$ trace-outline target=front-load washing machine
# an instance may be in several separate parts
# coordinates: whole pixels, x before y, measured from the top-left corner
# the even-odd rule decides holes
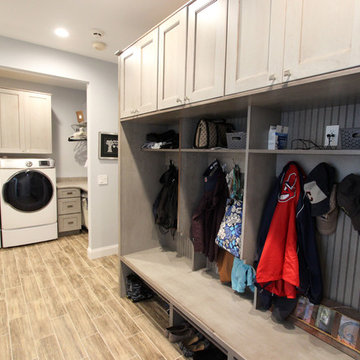
[[[2,244],[3,248],[56,239],[58,235],[57,228],[56,174],[55,167],[55,161],[51,159],[11,159],[5,158],[0,160],[0,178],[1,200],[0,200]]]

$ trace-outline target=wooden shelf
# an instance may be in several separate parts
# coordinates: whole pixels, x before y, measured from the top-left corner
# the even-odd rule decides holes
[[[213,149],[202,149],[188,148],[184,148],[182,149],[142,149],[142,151],[151,152],[173,152],[194,153],[236,153],[245,154],[246,150],[244,149],[229,149],[225,148]]]
[[[199,149],[189,148],[185,149],[181,149],[181,152],[202,153],[244,153],[245,155],[246,150],[244,149],[229,149],[225,148],[211,149]]]
[[[69,137],[68,140],[70,142],[87,141],[87,139],[86,138],[82,139],[76,139]]]
[[[204,269],[197,271],[192,271],[187,259],[181,257],[177,257],[175,252],[164,251],[160,247],[138,252],[121,257],[121,262],[135,272],[157,292],[191,321],[198,326],[212,339],[219,345],[239,359],[252,360],[257,360],[265,355],[267,359],[315,359],[319,360],[344,359],[350,359],[350,357],[298,328],[289,329],[280,324],[274,323],[270,318],[269,312],[264,313],[254,309],[251,300],[245,298],[235,294],[231,288],[222,284]]]
[[[149,152],[179,152],[179,149],[141,149],[142,151]]]
[[[360,155],[360,150],[288,150],[286,149],[282,150],[278,150],[256,149],[252,149],[248,151],[250,152],[248,153],[260,154],[266,154],[287,155],[291,154],[296,155],[336,155],[340,156],[345,155]]]

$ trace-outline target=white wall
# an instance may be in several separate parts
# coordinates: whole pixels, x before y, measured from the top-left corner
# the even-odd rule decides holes
[[[116,160],[98,160],[98,131],[117,132],[118,128],[118,103],[117,68],[116,64],[106,62],[24,42],[2,37],[0,37],[0,67],[4,67],[77,80],[88,82],[87,93],[88,141],[88,176],[89,198],[89,252],[90,257],[116,252],[118,241],[118,177]],[[108,185],[97,185],[97,178],[98,174],[108,174]]]
[[[76,110],[82,110],[86,116],[86,91],[67,88],[7,78],[0,78],[0,86],[3,87],[43,92],[52,94],[52,132],[53,154],[48,156],[55,159],[56,163],[56,177],[87,177],[87,169],[84,167],[87,156],[86,149],[87,145],[86,142],[70,142],[66,139],[75,131],[70,127],[77,122],[76,115]]]

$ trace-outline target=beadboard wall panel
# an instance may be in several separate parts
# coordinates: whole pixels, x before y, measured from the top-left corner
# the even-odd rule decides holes
[[[336,232],[328,236],[324,236],[317,233],[317,239],[322,267],[324,284],[324,296],[360,311],[360,238],[358,232],[354,230],[350,219],[341,209],[339,213]],[[360,128],[360,103],[352,103],[346,105],[311,108],[294,111],[282,112],[282,125],[289,126],[288,149],[290,149],[294,139],[308,139],[324,147],[325,129],[326,125],[340,125],[340,128]],[[309,156],[303,155],[279,155],[277,161],[277,175],[286,163],[291,160],[297,161],[307,174],[319,163],[325,161],[336,168],[336,181],[339,182],[350,173],[360,174],[360,156],[354,155],[313,155]],[[339,143],[338,149],[342,148],[339,134]]]

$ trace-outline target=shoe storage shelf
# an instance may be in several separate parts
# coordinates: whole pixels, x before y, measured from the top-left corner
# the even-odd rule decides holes
[[[243,239],[241,256],[249,265],[253,262],[258,230],[262,213],[271,185],[286,163],[292,160],[297,161],[307,173],[320,162],[325,161],[336,168],[339,181],[351,172],[360,173],[360,150],[341,150],[291,149],[292,139],[310,139],[318,144],[324,145],[325,126],[338,124],[342,128],[360,127],[360,102],[356,99],[360,83],[360,73],[355,69],[292,82],[286,85],[232,95],[184,106],[180,109],[162,110],[125,119],[119,122],[120,210],[120,273],[121,295],[125,297],[125,277],[133,271],[170,304],[170,325],[174,323],[178,314],[188,320],[226,353],[229,359],[257,360],[265,355],[267,359],[351,359],[348,355],[298,328],[287,329],[282,325],[271,322],[269,314],[255,310],[252,299],[237,295],[227,286],[222,285],[209,269],[210,265],[201,253],[194,253],[190,235],[190,227],[192,214],[203,193],[202,173],[214,159],[227,164],[229,170],[235,163],[240,166],[244,181]],[[340,210],[336,234],[318,237],[318,243],[322,264],[325,297],[360,311],[360,247],[358,234],[352,228],[350,219]],[[247,131],[247,144],[245,150],[200,150],[191,148],[197,123],[200,118],[224,119],[234,124],[236,131]],[[160,189],[159,177],[167,168],[171,159],[179,169],[178,226],[175,234],[161,232],[154,223],[152,205]],[[161,133],[172,129],[180,134],[180,149],[158,150],[140,150],[149,132]],[[267,150],[268,126],[281,124],[289,127],[288,150]]]

